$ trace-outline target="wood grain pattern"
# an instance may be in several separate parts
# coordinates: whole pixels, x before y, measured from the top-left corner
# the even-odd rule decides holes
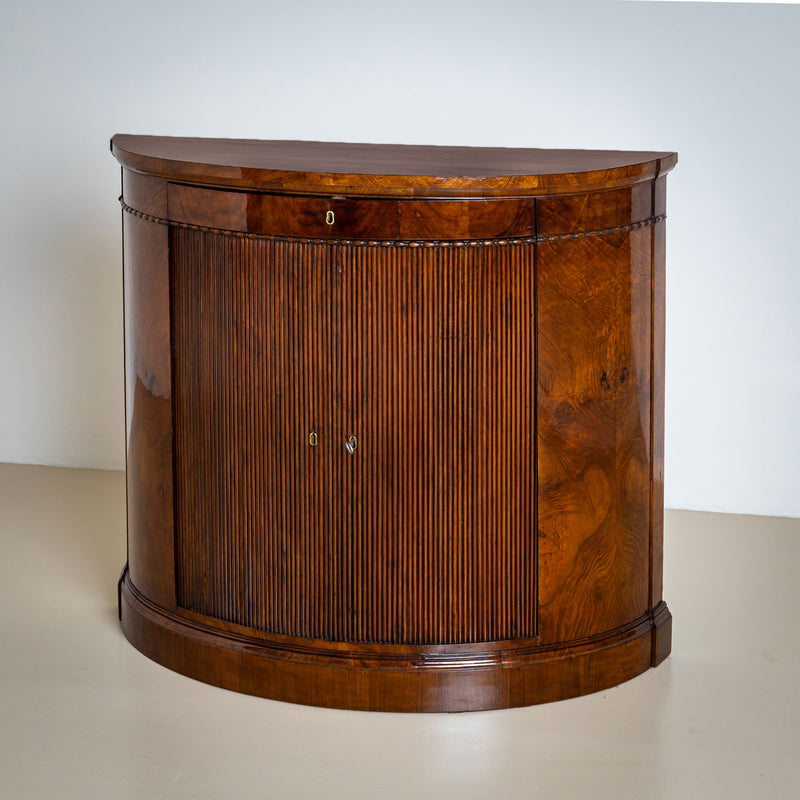
[[[402,712],[456,712],[515,707],[554,701],[603,690],[636,676],[657,663],[654,654],[658,642],[668,641],[671,618],[664,605],[624,628],[593,639],[574,642],[563,648],[531,648],[505,649],[502,643],[493,643],[491,651],[453,652],[456,646],[428,648],[406,646],[402,650],[374,645],[369,649],[349,644],[346,650],[322,652],[315,648],[293,647],[285,641],[244,636],[190,622],[149,602],[133,587],[126,572],[121,583],[123,629],[128,640],[142,652],[170,669],[217,686],[290,702],[360,710]]]
[[[125,204],[143,214],[160,219],[169,217],[168,208],[168,182],[162,178],[155,177],[134,172],[127,170],[123,170],[122,181],[122,197]]]
[[[538,236],[543,237],[580,231],[596,231],[623,227],[655,216],[652,209],[652,183],[643,183],[607,191],[552,197],[544,197],[537,200],[536,209],[536,232]]]
[[[169,328],[169,284],[168,229],[125,214],[123,220],[123,230],[126,366],[126,458],[127,480],[128,556],[132,580],[148,597],[171,608],[175,600],[172,490],[173,486],[170,333]]]
[[[444,240],[531,237],[535,231],[535,201],[491,199],[456,200],[445,202],[436,200],[388,199],[377,200],[358,198],[277,195],[251,192],[233,192],[169,183],[170,217],[172,221],[231,231],[292,237],[395,240],[402,239]],[[332,222],[327,221],[328,211],[333,213]]]
[[[547,641],[563,641],[617,626],[645,612],[648,603],[649,557],[650,337],[650,232],[645,230],[590,239],[543,244],[537,254],[538,363],[538,444],[540,607],[541,631]]]
[[[111,141],[111,150],[120,163],[132,170],[187,184],[204,184],[303,194],[337,194],[351,196],[435,196],[446,197],[542,195],[554,193],[577,193],[648,181],[672,168],[678,159],[675,153],[651,152],[426,146],[185,138],[116,134]]]
[[[295,702],[369,710],[462,711],[546,702],[608,688],[662,662],[671,652],[671,616],[662,599],[663,522],[665,174],[675,155],[370,147],[292,143],[228,143],[115,137],[115,153],[141,173],[123,169],[129,564],[120,581],[120,611],[124,633],[137,648],[164,665],[215,685]],[[406,173],[374,171],[405,163]]]

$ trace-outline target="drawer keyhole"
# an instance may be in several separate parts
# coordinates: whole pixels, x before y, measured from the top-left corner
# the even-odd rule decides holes
[[[328,225],[333,225],[335,220],[334,212],[332,210],[328,210],[326,214],[325,220]]]

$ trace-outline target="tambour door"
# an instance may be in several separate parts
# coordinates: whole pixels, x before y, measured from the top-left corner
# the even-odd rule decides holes
[[[462,643],[527,638],[536,636],[535,325],[533,246],[528,244],[418,245],[291,241],[173,228],[171,234],[176,486],[176,581],[179,604],[198,613],[269,632],[337,641],[409,644]]]
[[[171,231],[171,253],[176,485],[176,584],[179,605],[208,616],[275,633],[324,638],[330,635],[335,573],[331,541],[329,448],[332,392],[330,306],[331,282],[328,246],[265,238],[220,234],[174,227]]]
[[[414,644],[474,642],[533,637],[536,633],[535,391],[534,245],[499,242],[452,245],[428,244],[333,245],[331,255],[334,271],[334,370],[339,387],[334,418],[334,487],[335,547],[343,561],[337,635],[344,639]]]

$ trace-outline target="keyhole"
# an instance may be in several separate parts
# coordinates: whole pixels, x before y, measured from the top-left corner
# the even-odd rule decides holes
[[[328,225],[333,225],[335,220],[334,213],[332,210],[328,210],[326,214],[325,220]]]
[[[357,439],[355,435],[351,435],[345,443],[345,448],[349,454],[353,454],[357,448],[358,444]]]

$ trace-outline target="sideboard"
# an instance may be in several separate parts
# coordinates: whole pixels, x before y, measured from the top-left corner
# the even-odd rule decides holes
[[[665,175],[677,162],[675,153],[372,145],[115,135],[110,148],[122,166],[128,558],[118,587],[124,634],[139,651],[175,671],[226,688],[287,701],[343,708],[398,711],[467,711],[552,701],[609,688],[661,663],[670,652],[671,616],[662,598],[663,506]]]

